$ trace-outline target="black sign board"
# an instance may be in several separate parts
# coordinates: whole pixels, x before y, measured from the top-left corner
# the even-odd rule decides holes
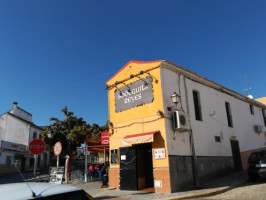
[[[116,112],[120,112],[126,110],[142,105],[149,103],[152,103],[154,98],[153,93],[152,77],[148,76],[146,78],[142,79],[118,89],[116,89],[115,94],[115,110]]]
[[[113,149],[115,150],[111,150],[111,164],[117,164],[117,158],[118,156],[117,151],[118,153],[117,149]]]

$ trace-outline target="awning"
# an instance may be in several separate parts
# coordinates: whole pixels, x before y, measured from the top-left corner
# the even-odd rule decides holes
[[[109,150],[109,144],[107,145],[102,145],[101,143],[97,143],[87,142],[87,149],[88,151],[101,153],[108,152]]]
[[[153,142],[154,134],[158,132],[159,131],[155,131],[153,132],[143,133],[139,134],[129,135],[123,138],[123,144],[125,145],[136,144],[149,143]]]
[[[87,150],[92,152],[96,152],[100,153],[109,152],[109,133],[107,132],[103,132],[102,131],[101,136],[92,137],[88,139],[87,140]],[[104,140],[106,140],[107,135],[108,137],[108,144],[107,142],[103,142],[106,144],[103,144],[102,136],[104,136]]]

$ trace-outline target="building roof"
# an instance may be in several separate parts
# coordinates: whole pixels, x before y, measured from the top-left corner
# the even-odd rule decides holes
[[[266,109],[266,105],[261,102],[257,101],[254,100],[228,88],[208,79],[190,70],[183,67],[177,65],[171,62],[166,60],[146,61],[141,61],[131,60],[106,82],[107,88],[112,88],[116,84],[112,85],[108,85],[107,83],[116,76],[125,68],[130,64],[133,63],[142,64],[146,64],[158,62],[161,62],[160,67],[169,69],[170,70],[177,73],[181,74],[187,78],[194,81],[212,88],[241,100],[251,104],[253,104],[263,108]],[[119,80],[120,83],[125,81],[129,79],[128,77],[127,79],[123,80]],[[135,74],[132,75],[136,76]]]
[[[266,105],[266,97],[260,97],[262,98],[254,99],[257,101]]]
[[[38,126],[33,123],[23,119],[24,118],[21,118],[11,113],[8,112],[3,114],[7,114],[11,116],[24,122],[25,123],[30,125],[42,131],[44,129]]]
[[[166,63],[170,65],[172,69],[172,70],[176,70],[180,72],[186,77],[194,81],[213,88],[219,91],[227,94],[241,100],[251,104],[253,104],[263,108],[266,109],[266,106],[260,102],[254,100],[235,91],[219,84],[204,77],[192,71],[177,65],[169,61],[165,60],[163,60],[163,63]]]
[[[17,106],[17,108],[26,113],[32,116],[32,114]]]

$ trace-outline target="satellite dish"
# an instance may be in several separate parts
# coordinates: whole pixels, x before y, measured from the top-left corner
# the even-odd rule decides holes
[[[246,96],[251,99],[253,99],[253,96],[251,95]]]

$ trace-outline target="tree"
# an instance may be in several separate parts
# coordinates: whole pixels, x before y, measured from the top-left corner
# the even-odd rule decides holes
[[[76,148],[76,147],[81,145],[85,141],[89,138],[99,136],[101,132],[104,128],[101,127],[96,124],[91,125],[86,123],[83,119],[76,116],[74,116],[74,112],[69,112],[67,106],[61,110],[64,114],[65,118],[64,120],[60,120],[54,116],[49,119],[53,122],[42,131],[42,137],[47,145],[48,144],[50,150],[52,151],[52,147],[56,142],[60,141],[62,145],[62,150],[61,157],[66,158],[64,157],[69,157],[69,162],[65,162],[65,171],[67,172],[66,181],[67,182],[70,175],[69,171],[73,152]],[[48,138],[48,134],[50,131],[52,134],[52,138]]]

